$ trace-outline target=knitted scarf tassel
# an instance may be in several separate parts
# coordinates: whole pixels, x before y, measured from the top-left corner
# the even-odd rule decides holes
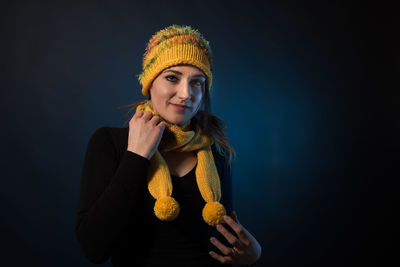
[[[150,161],[149,170],[147,174],[148,189],[150,193],[156,200],[154,207],[155,216],[161,220],[168,221],[174,220],[179,215],[180,209],[178,202],[171,196],[173,188],[171,177],[167,164],[160,151],[163,153],[170,151],[178,151],[182,152],[189,151],[196,151],[197,157],[197,165],[195,170],[196,180],[200,193],[206,203],[202,211],[202,215],[205,222],[212,226],[219,224],[223,221],[223,217],[226,213],[224,206],[219,202],[221,198],[221,193],[220,180],[211,149],[214,140],[203,134],[198,126],[195,130],[190,130],[190,120],[181,126],[171,124],[161,117],[152,107],[151,100],[147,100],[147,102],[139,105],[136,110],[150,110],[154,115],[158,115],[167,124],[163,136],[159,146]]]

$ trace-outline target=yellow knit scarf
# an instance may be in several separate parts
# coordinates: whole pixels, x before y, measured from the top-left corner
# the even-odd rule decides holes
[[[153,109],[151,100],[147,100],[146,102],[137,106],[136,110],[151,111],[153,115],[157,115],[167,124],[157,150],[150,160],[149,170],[147,176],[148,189],[150,193],[156,200],[154,207],[154,212],[157,218],[161,220],[168,221],[174,220],[179,214],[180,209],[177,201],[171,197],[172,191],[172,185],[171,176],[165,160],[162,155],[169,151],[185,152],[188,151],[196,151],[197,157],[197,165],[195,170],[196,180],[200,193],[206,203],[203,209],[202,214],[204,221],[211,226],[215,226],[223,221],[223,216],[227,213],[224,207],[220,202],[221,194],[220,181],[211,148],[214,140],[201,132],[200,126],[194,126],[195,129],[190,129],[191,120],[180,126],[175,124],[170,123],[160,116],[158,112]]]

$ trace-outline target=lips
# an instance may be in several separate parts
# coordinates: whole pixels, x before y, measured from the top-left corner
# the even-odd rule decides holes
[[[173,104],[173,103],[171,104],[182,108],[190,108],[190,107],[185,105]]]

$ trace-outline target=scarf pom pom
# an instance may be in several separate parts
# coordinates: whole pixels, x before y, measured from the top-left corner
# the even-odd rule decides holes
[[[166,197],[162,197],[156,200],[154,207],[154,212],[156,216],[157,217],[161,220],[168,221],[174,220],[179,214],[180,208],[178,203],[174,198],[167,196]]]
[[[202,213],[203,218],[206,223],[212,226],[214,226],[223,222],[223,216],[226,215],[226,211],[224,207],[221,203],[220,203],[216,201],[212,202],[208,202],[204,207]]]

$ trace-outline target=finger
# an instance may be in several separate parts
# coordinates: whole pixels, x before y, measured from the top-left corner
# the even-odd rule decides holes
[[[230,216],[234,219],[235,222],[239,224],[239,223],[236,216],[234,212],[233,213],[232,211]]]
[[[215,246],[225,255],[231,255],[232,250],[233,249],[229,248],[220,242],[217,238],[213,237],[211,237],[210,240],[211,243]]]
[[[240,242],[238,238],[237,238],[224,227],[220,224],[218,226],[217,224],[217,229],[225,238],[230,244],[242,250],[244,249],[243,245]]]
[[[239,225],[240,223],[238,219],[236,211],[233,211],[235,218],[236,221]]]
[[[161,121],[161,118],[158,116],[156,115],[152,117],[150,121],[156,125]]]
[[[156,126],[160,127],[161,130],[164,130],[167,124],[163,121],[162,121]]]
[[[136,116],[138,118],[142,117],[144,113],[142,110],[137,110],[139,111],[135,112],[134,116]]]
[[[214,251],[210,251],[209,254],[210,255],[215,259],[224,264],[234,263],[233,262],[233,260],[231,256],[222,256],[215,252]]]
[[[250,241],[246,231],[243,226],[235,222],[232,218],[228,216],[224,216],[224,220],[235,232],[239,238],[239,240],[245,244],[246,245],[250,244]]]
[[[147,110],[148,111],[144,111],[144,113],[143,117],[146,121],[150,119],[152,116],[153,115],[152,112]]]

